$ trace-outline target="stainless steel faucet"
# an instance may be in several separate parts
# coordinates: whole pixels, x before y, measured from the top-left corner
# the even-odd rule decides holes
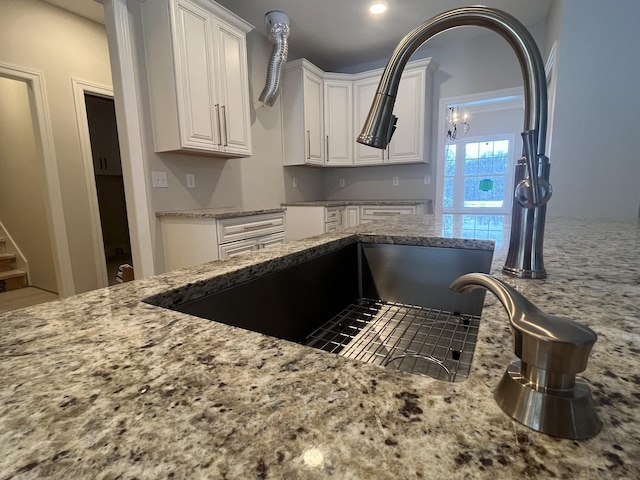
[[[387,147],[393,133],[397,119],[392,113],[402,73],[407,62],[416,49],[432,37],[446,30],[461,26],[479,26],[493,30],[506,39],[516,53],[523,74],[525,95],[523,139],[523,154],[516,166],[514,200],[512,210],[510,243],[506,262],[503,268],[504,273],[522,278],[546,278],[543,260],[543,241],[546,206],[552,192],[549,182],[549,160],[545,153],[547,121],[547,96],[545,70],[539,50],[532,36],[520,22],[512,16],[500,10],[479,6],[450,10],[428,20],[405,36],[395,49],[384,71],[367,119],[357,142],[382,149]]]

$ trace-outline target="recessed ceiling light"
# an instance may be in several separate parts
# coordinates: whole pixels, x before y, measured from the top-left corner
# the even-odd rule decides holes
[[[373,3],[369,8],[370,13],[375,15],[379,15],[383,13],[387,10],[387,5],[384,3]]]

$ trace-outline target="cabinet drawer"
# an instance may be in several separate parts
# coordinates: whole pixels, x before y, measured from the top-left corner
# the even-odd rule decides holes
[[[338,231],[338,223],[336,222],[327,222],[325,225],[325,233],[333,232]]]
[[[228,243],[219,246],[219,258],[222,260],[226,259],[253,251],[258,250],[258,242],[254,238],[249,240],[242,240]]]
[[[285,243],[285,233],[279,233],[270,235],[258,239],[258,243],[260,248],[268,248],[279,245]]]
[[[283,233],[285,229],[284,213],[272,214],[249,216],[231,218],[218,220],[218,239],[220,244],[276,233]]]
[[[325,222],[336,222],[341,225],[342,221],[342,213],[345,207],[334,207],[330,208],[325,208]]]
[[[396,215],[409,214],[415,214],[416,210],[415,206],[362,206],[360,220],[373,220]]]

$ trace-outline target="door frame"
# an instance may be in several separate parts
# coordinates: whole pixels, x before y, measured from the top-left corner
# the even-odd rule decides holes
[[[154,249],[152,229],[155,228],[155,218],[150,213],[151,196],[147,182],[149,175],[141,129],[144,123],[140,109],[139,92],[136,75],[135,33],[132,26],[127,0],[98,0],[104,7],[107,36],[110,57],[121,159],[133,266],[136,280],[155,275]]]
[[[0,76],[20,81],[27,83],[35,137],[37,146],[41,153],[44,168],[46,205],[45,209],[51,244],[58,291],[59,297],[66,297],[76,293],[74,284],[71,260],[60,183],[48,102],[44,77],[43,73],[4,63],[0,63]]]
[[[476,102],[489,102],[494,99],[499,99],[507,97],[512,97],[523,96],[524,92],[522,87],[515,87],[510,88],[452,97],[441,98],[439,102],[437,139],[436,167],[436,183],[434,205],[434,214],[439,215],[443,214],[442,198],[444,187],[444,161],[446,140],[448,105],[456,105]],[[487,103],[485,111],[501,109],[501,107],[492,107]]]
[[[85,180],[88,196],[89,215],[91,224],[91,238],[93,257],[96,270],[96,281],[99,288],[109,286],[104,244],[95,177],[91,143],[86,106],[85,94],[88,94],[113,99],[114,95],[111,87],[100,85],[71,77],[78,130]]]

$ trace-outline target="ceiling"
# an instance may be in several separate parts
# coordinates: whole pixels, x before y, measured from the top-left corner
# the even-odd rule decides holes
[[[388,58],[399,41],[411,30],[433,16],[450,9],[475,4],[475,0],[385,0],[389,7],[387,13],[378,17],[369,16],[368,7],[373,0],[216,0],[222,5],[254,25],[259,32],[266,34],[264,15],[271,10],[280,10],[288,14],[291,20],[291,32],[289,40],[290,59],[303,56],[324,70],[337,71],[350,66],[364,64]],[[511,14],[528,26],[546,19],[552,0],[482,0],[483,5],[498,8]],[[485,29],[472,27],[456,30],[455,39],[466,39],[487,33]],[[438,43],[438,38],[429,41],[432,46]]]
[[[304,57],[323,69],[329,71],[340,71],[350,66],[365,64],[388,58],[399,41],[412,29],[433,16],[453,8],[466,6],[474,0],[385,0],[389,7],[387,14],[377,17],[370,16],[367,9],[373,0],[216,0],[221,4],[255,26],[258,32],[266,37],[264,14],[272,10],[280,10],[288,14],[291,20],[291,34],[289,40],[289,59]],[[517,18],[527,27],[546,19],[552,0],[482,0],[484,5],[504,10]],[[104,23],[102,5],[95,0],[44,0],[50,3],[100,23]],[[464,28],[456,31],[454,37],[448,32],[428,42],[433,46],[443,41],[466,40],[489,32],[480,28]]]
[[[96,0],[43,0],[46,2],[89,19],[96,22],[103,24],[105,23],[103,5]]]

